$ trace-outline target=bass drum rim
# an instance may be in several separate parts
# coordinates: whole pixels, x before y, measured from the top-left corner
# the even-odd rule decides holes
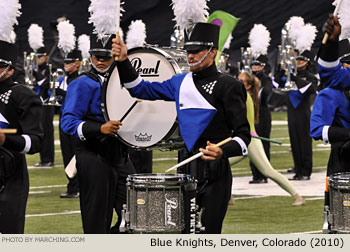
[[[180,66],[176,62],[173,57],[172,57],[167,53],[160,48],[156,46],[153,47],[149,45],[144,46],[146,47],[136,47],[128,50],[128,55],[132,54],[134,51],[141,52],[155,52],[158,54],[163,56],[168,62],[171,66],[176,74],[181,73]],[[101,95],[102,103],[101,103],[103,115],[106,122],[111,120],[108,113],[107,105],[107,92],[109,81],[111,77],[114,70],[118,71],[118,78],[119,76],[119,71],[116,66],[118,62],[114,61],[110,68],[107,72],[106,77],[103,83],[102,88],[102,93]],[[162,149],[159,145],[162,140],[156,143],[146,147],[137,146],[130,143],[123,139],[117,132],[115,135],[119,140],[128,146],[134,149],[139,150],[153,150]],[[168,132],[162,139],[166,139],[170,137],[178,127],[177,117],[176,117],[173,124],[170,128]],[[120,77],[119,80],[120,83]]]

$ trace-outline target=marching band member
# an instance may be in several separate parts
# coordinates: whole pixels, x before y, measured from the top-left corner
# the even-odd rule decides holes
[[[41,108],[41,101],[37,95],[23,84],[15,84],[12,79],[18,53],[16,45],[7,42],[10,31],[0,34],[0,129],[12,128],[17,130],[16,134],[11,135],[0,132],[0,233],[5,234],[24,234],[25,214],[29,189],[29,179],[25,154],[33,154],[38,152],[42,146],[43,138],[43,131],[40,124]],[[16,22],[20,6],[17,0],[10,3],[16,3],[18,7],[12,6],[4,9],[2,14],[1,31],[6,31],[6,25]],[[10,10],[16,11],[13,14]]]
[[[275,82],[279,83],[280,87],[283,86],[286,81],[286,74],[290,74],[291,80],[296,83],[297,90],[292,90],[288,91],[287,113],[288,117],[288,127],[294,165],[295,174],[291,180],[309,180],[312,172],[312,140],[309,134],[310,128],[310,118],[311,112],[310,95],[315,92],[315,86],[317,86],[318,80],[308,69],[308,68],[313,57],[311,51],[311,46],[316,36],[316,27],[309,24],[303,24],[298,29],[299,34],[297,37],[296,44],[301,46],[295,48],[299,50],[299,54],[296,58],[297,64],[297,74],[291,73],[287,73],[284,69],[279,69],[275,75]]]
[[[62,113],[64,106],[67,88],[71,81],[72,81],[78,77],[78,73],[81,65],[82,55],[80,50],[76,49],[75,27],[67,20],[61,22],[57,25],[58,35],[59,35],[58,46],[63,52],[65,54],[64,63],[64,67],[65,75],[58,80],[59,86],[56,90],[56,95],[59,99],[62,106],[61,106],[59,114],[59,119],[61,119]],[[71,135],[64,133],[59,123],[59,134],[61,151],[63,160],[64,168],[66,168],[74,155],[74,147],[75,137]],[[67,189],[66,193],[61,194],[59,198],[79,198],[79,192],[78,181],[77,176],[70,178],[66,176],[68,180]]]
[[[39,94],[44,104],[49,97],[50,79],[50,73],[48,63],[49,58],[48,53],[49,49],[44,45],[43,40],[43,29],[39,26],[33,23],[28,30],[28,38],[29,44],[36,56],[36,69],[33,69],[33,75],[35,78],[35,84],[33,89],[35,93]],[[43,147],[40,152],[40,161],[33,166],[40,167],[50,167],[54,166],[54,130],[53,123],[54,111],[54,107],[50,106],[42,106],[42,116],[41,121],[44,131],[44,138]]]
[[[119,121],[105,121],[101,108],[101,91],[105,74],[113,62],[111,54],[112,35],[109,35],[104,42],[94,34],[90,35],[90,50],[92,67],[91,71],[72,81],[69,85],[67,89],[66,99],[63,112],[61,119],[61,128],[67,134],[73,135],[78,138],[75,149],[77,173],[79,186],[81,211],[84,233],[109,233],[112,219],[113,208],[116,208],[118,216],[121,216],[122,205],[126,203],[126,177],[130,174],[135,173],[134,169],[127,155],[127,148],[114,136],[122,125]]]
[[[250,141],[249,126],[246,116],[246,93],[243,84],[229,76],[217,71],[214,60],[217,52],[220,27],[214,24],[197,22],[193,25],[192,29],[185,29],[185,44],[184,48],[187,52],[187,58],[191,73],[175,74],[171,79],[161,82],[148,82],[143,80],[134,69],[127,57],[127,49],[124,43],[118,38],[113,40],[112,56],[118,56],[117,65],[122,83],[129,91],[132,96],[147,100],[155,100],[160,99],[168,101],[175,101],[178,117],[180,132],[185,142],[187,155],[191,156],[199,151],[204,153],[201,159],[193,160],[179,172],[193,175],[198,181],[198,188],[196,202],[204,210],[201,220],[206,233],[221,233],[222,225],[226,212],[231,193],[232,176],[228,158],[232,156],[247,155],[247,146]],[[230,136],[233,140],[219,148],[214,144]]]
[[[266,54],[267,54],[267,50],[271,40],[269,32],[264,25],[260,24],[255,24],[251,31],[250,30],[249,39],[250,47],[252,51],[252,55],[255,56],[252,62],[251,68],[254,74],[260,81],[260,85],[258,95],[259,106],[258,115],[255,122],[255,128],[258,135],[266,138],[270,138],[271,128],[271,113],[268,107],[268,103],[272,93],[272,79],[268,76],[270,68]],[[256,167],[251,161],[250,164],[253,176],[253,180],[248,183],[266,183],[267,179]],[[270,144],[267,140],[262,142],[268,160],[270,160]]]

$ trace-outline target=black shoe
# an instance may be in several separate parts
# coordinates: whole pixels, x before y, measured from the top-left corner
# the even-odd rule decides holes
[[[65,193],[60,195],[60,198],[79,198],[79,192],[75,193]]]
[[[249,184],[254,184],[267,183],[267,179],[254,179],[250,181],[249,180]]]
[[[293,167],[291,168],[290,168],[286,171],[289,173],[295,173],[295,168]]]
[[[33,166],[36,167],[54,167],[54,163],[52,162],[47,162],[43,163],[39,162],[40,163],[37,163]]]
[[[291,179],[290,177],[289,180],[303,180],[303,176],[294,175]]]

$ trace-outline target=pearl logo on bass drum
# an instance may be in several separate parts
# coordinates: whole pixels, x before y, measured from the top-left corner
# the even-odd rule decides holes
[[[154,67],[143,67],[142,60],[141,58],[137,57],[136,57],[132,59],[131,62],[132,65],[141,77],[159,77],[159,70],[160,60],[157,60],[157,61]]]

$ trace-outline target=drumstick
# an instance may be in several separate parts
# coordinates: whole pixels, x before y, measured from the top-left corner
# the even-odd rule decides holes
[[[117,10],[116,25],[116,38],[120,37],[119,36],[120,22],[120,0],[117,0],[117,8],[116,12]],[[117,55],[115,58],[115,60],[116,62],[119,58]]]
[[[271,139],[258,136],[251,135],[253,136],[250,137],[258,139],[265,141],[271,142],[274,143],[281,145],[282,145],[282,142],[274,140]]]
[[[184,165],[200,157],[205,153],[202,152],[200,152],[186,159],[174,166],[166,170],[165,173],[167,173],[178,168],[179,167]],[[230,137],[216,144],[218,147],[232,140],[232,138]]]
[[[16,134],[17,133],[17,129],[1,129],[0,127],[0,133],[7,134]]]
[[[338,4],[337,4],[335,9],[333,13],[333,16],[336,16],[338,12],[339,8],[341,4],[342,0],[339,0]],[[328,39],[329,34],[327,33],[325,33],[322,41],[322,44],[326,44],[326,43]]]
[[[133,109],[136,105],[138,103],[142,101],[141,99],[136,99],[136,100],[127,111],[122,117],[120,120],[121,123],[126,117]]]

